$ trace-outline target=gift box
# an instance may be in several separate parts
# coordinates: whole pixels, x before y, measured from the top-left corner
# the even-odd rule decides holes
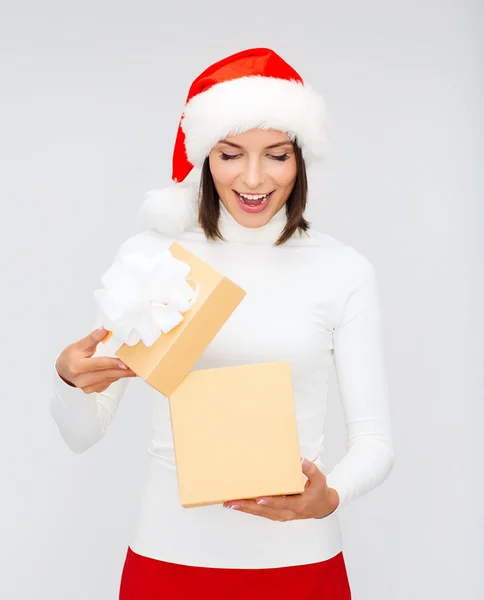
[[[110,331],[103,340],[122,361],[149,384],[166,396],[170,396],[187,374],[211,341],[244,297],[246,292],[225,276],[175,241],[165,252],[134,252],[115,262],[102,278],[105,288],[94,293],[104,317],[104,326]]]
[[[169,398],[180,501],[185,508],[221,503],[229,500],[254,498],[267,495],[289,495],[304,492],[304,477],[302,470],[290,366],[288,361],[191,371]]]

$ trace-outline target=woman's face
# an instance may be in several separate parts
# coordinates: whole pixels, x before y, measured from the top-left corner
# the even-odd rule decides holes
[[[288,199],[294,186],[297,174],[296,160],[293,145],[287,134],[277,130],[253,129],[240,134],[229,136],[215,145],[209,155],[209,163],[216,190],[223,205],[238,223],[246,227],[254,228],[264,226],[281,209]]]

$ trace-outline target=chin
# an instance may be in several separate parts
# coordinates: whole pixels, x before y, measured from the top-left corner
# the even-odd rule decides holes
[[[261,227],[265,225],[269,222],[273,215],[269,213],[253,214],[255,215],[247,214],[239,209],[235,211],[231,211],[234,218],[239,224],[245,227],[250,228],[257,228]]]

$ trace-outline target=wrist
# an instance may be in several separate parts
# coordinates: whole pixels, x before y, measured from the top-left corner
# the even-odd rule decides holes
[[[58,360],[56,360],[55,364],[55,368],[56,372],[60,379],[62,379],[63,382],[72,387],[76,387],[76,386],[64,377],[61,373],[58,367]]]
[[[333,488],[328,488],[330,497],[330,505],[332,508],[331,512],[328,514],[332,514],[338,507],[340,503],[340,498],[338,492]]]
[[[335,512],[338,507],[340,503],[339,493],[333,488],[328,488],[328,500],[327,504],[328,504],[330,510],[324,515],[320,517],[315,517],[321,519],[331,515],[331,514]]]

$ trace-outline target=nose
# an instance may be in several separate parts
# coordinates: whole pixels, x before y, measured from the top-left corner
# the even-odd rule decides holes
[[[245,162],[243,170],[240,175],[242,183],[249,189],[258,189],[264,184],[265,178],[265,174],[262,162],[256,155],[248,158]]]

